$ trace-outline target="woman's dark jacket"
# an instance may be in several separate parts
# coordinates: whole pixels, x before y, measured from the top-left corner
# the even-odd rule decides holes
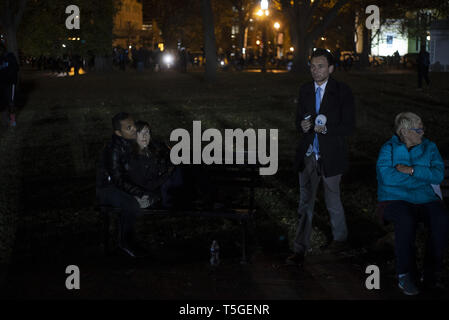
[[[156,192],[169,177],[169,168],[172,166],[169,157],[169,150],[163,143],[151,142],[149,146],[140,153],[135,152],[133,156],[130,158],[129,169],[129,175],[131,180],[137,185],[149,192]]]

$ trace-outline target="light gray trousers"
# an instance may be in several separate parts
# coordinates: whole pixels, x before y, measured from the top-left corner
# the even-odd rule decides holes
[[[318,163],[313,152],[311,155],[305,158],[305,167],[303,171],[299,173],[299,177],[300,193],[298,210],[299,220],[297,226],[294,244],[294,251],[298,253],[307,251],[310,247],[310,240],[312,229],[312,221],[317,190],[321,179],[323,179],[324,193],[326,206],[329,213],[333,236],[333,239],[337,241],[345,241],[347,238],[347,229],[344,210],[340,198],[340,183],[342,174],[330,177],[326,177],[318,175],[318,167]]]

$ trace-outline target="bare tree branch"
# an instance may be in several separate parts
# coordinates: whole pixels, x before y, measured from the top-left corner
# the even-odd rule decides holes
[[[348,0],[339,0],[326,15],[323,19],[321,23],[315,27],[311,33],[310,32],[309,37],[312,39],[316,39],[320,34],[324,32],[324,31],[334,19],[337,16],[340,9],[350,1]]]

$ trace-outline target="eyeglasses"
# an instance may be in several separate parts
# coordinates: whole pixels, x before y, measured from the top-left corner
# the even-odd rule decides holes
[[[421,134],[424,133],[425,129],[424,127],[422,128],[412,128],[408,129],[411,130],[415,131],[417,134]]]

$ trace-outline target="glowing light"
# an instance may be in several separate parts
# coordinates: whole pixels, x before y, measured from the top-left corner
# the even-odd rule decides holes
[[[294,47],[290,47],[290,51],[293,52],[294,52]]]
[[[222,61],[220,62],[221,66],[224,66],[225,65],[224,61]]]
[[[265,15],[268,16],[269,16],[269,10],[265,10]]]
[[[129,49],[133,48],[132,47],[132,45],[129,45]]]
[[[67,46],[65,44],[61,44],[63,45],[61,46],[65,48]]]
[[[274,27],[275,29],[279,29],[280,27],[280,26],[279,22],[275,22]]]
[[[74,71],[74,67],[71,67],[71,68],[68,74],[69,76],[73,76],[75,75]],[[79,75],[82,75],[86,73],[83,69],[84,68],[80,68],[78,72]]]
[[[429,36],[428,34],[427,39],[429,42],[431,38],[430,39],[430,35]]]
[[[260,45],[261,41],[260,43],[260,40],[257,40],[256,43],[258,45]]]
[[[167,53],[167,55],[166,53],[163,57],[164,64],[165,63],[168,65],[172,64],[172,63],[174,59],[172,55]]]
[[[267,10],[268,8],[268,0],[261,0],[261,9],[263,10]]]
[[[322,39],[323,41],[327,39],[325,37],[321,37],[321,41]]]
[[[246,48],[243,48],[242,51],[243,54],[246,54]]]
[[[262,16],[263,15],[263,11],[261,10],[260,9],[257,13],[258,16]]]

